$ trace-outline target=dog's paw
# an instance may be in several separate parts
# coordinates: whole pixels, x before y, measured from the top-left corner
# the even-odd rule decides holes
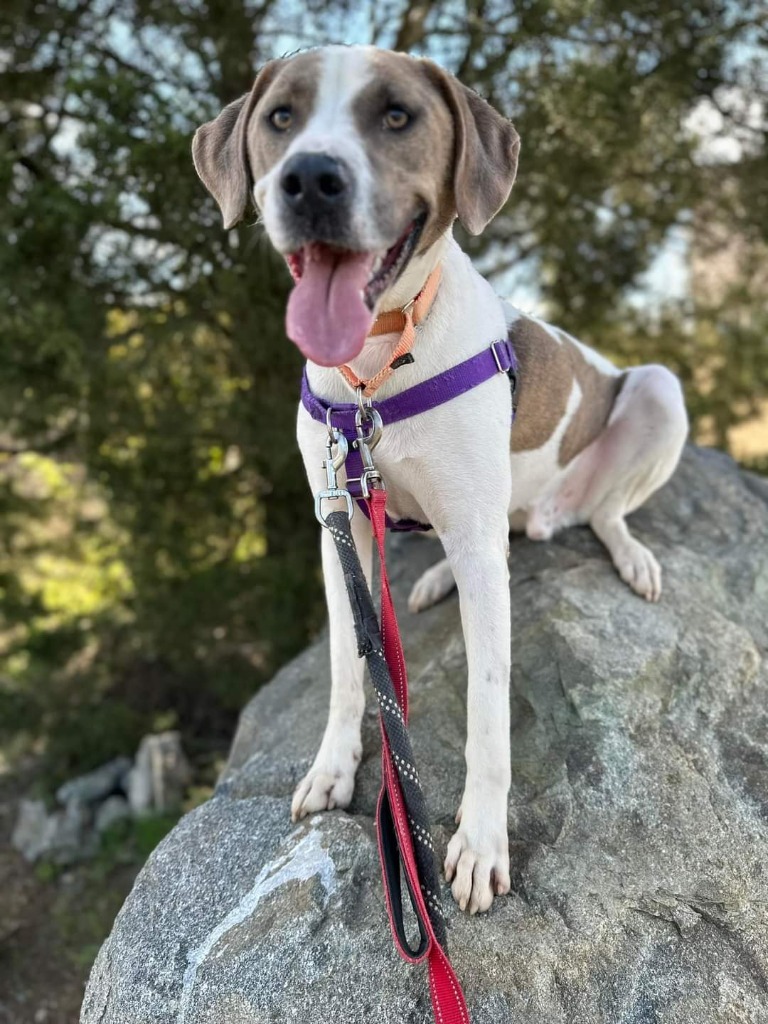
[[[650,602],[657,602],[660,598],[662,589],[661,578],[661,568],[657,560],[651,551],[633,537],[614,554],[614,564],[621,578],[638,594]]]
[[[525,529],[528,539],[535,541],[547,541],[551,539],[556,529],[556,516],[554,499],[550,497],[534,506],[529,513],[526,523]]]
[[[350,751],[349,755],[343,759],[336,757],[333,761],[318,757],[313,766],[297,787],[293,796],[291,808],[291,816],[294,823],[309,814],[320,811],[346,808],[352,800],[356,769],[361,757],[361,749],[358,747]]]
[[[445,598],[456,587],[453,573],[447,559],[443,559],[424,572],[414,585],[408,599],[408,606],[410,611],[415,613],[425,610]]]
[[[495,895],[502,895],[510,891],[509,851],[505,817],[497,826],[493,824],[492,818],[468,813],[460,808],[456,818],[461,824],[449,843],[445,863],[446,879],[452,883],[452,894],[461,909],[473,914],[489,910]]]

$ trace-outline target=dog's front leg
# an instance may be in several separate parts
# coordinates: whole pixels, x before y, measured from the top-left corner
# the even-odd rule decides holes
[[[464,528],[447,532],[441,538],[458,587],[468,666],[466,768],[465,788],[457,817],[459,827],[448,846],[444,870],[458,904],[472,913],[489,909],[495,895],[506,893],[510,887],[507,821],[507,804],[511,770],[509,730],[510,634],[509,576],[507,563],[508,525],[505,509],[502,514]]]
[[[330,626],[331,685],[329,717],[321,745],[311,769],[299,784],[294,794],[291,811],[294,821],[312,812],[348,806],[351,800],[356,772],[361,756],[361,722],[364,709],[363,675],[364,660],[358,656],[352,617],[341,567],[331,534],[325,528],[322,532],[322,563]],[[370,585],[372,553],[372,534],[370,524],[360,511],[356,510],[352,520],[352,532],[363,568]]]

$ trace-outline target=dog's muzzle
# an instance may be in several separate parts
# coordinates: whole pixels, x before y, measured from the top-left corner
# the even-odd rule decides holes
[[[414,251],[423,227],[425,214],[419,211],[392,244],[371,248],[368,240],[362,241],[354,227],[358,190],[354,174],[345,161],[326,153],[304,151],[288,156],[277,177],[283,251],[296,284],[289,297],[286,313],[286,331],[305,357],[322,366],[343,366],[358,355],[373,324],[377,300],[397,277]]]
[[[305,237],[301,241],[318,241],[342,244],[348,226],[350,209],[354,191],[350,172],[343,162],[325,153],[296,153],[287,161],[280,177],[280,190],[285,212],[295,231]]]

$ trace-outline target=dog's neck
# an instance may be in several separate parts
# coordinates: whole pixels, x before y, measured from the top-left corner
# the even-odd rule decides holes
[[[429,274],[439,262],[442,268],[439,288],[429,313],[417,329],[413,350],[414,362],[400,366],[376,393],[376,400],[382,400],[449,368],[464,359],[476,354],[478,333],[490,343],[506,336],[504,309],[490,284],[480,276],[456,241],[448,234],[417,259],[418,263],[408,268],[396,290],[392,289],[379,306],[384,310],[392,309],[397,299],[402,299],[401,305],[411,300],[423,286]],[[309,361],[306,366],[310,388],[317,396],[330,403],[347,403],[354,400],[354,392],[337,368],[325,368]],[[401,335],[396,334],[368,337],[361,353],[351,364],[354,373],[365,380],[385,366]]]
[[[383,294],[378,304],[378,313],[402,308],[421,292],[430,274],[443,259],[452,235],[450,229],[435,241],[428,250],[413,257],[403,273],[389,290]]]
[[[383,294],[378,304],[377,313],[400,309],[410,302],[422,291],[429,276],[443,259],[452,237],[450,230],[443,235],[425,252],[414,257],[393,287]],[[400,335],[396,332],[368,337],[360,354],[348,364],[355,375],[362,379],[367,379],[373,376],[387,364],[398,343]],[[434,301],[438,302],[440,289]]]

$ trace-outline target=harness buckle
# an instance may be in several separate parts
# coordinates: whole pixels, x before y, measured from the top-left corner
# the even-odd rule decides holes
[[[506,344],[503,342],[494,342],[490,347],[497,369],[499,373],[508,373],[510,368],[506,369],[502,366],[499,354],[497,350],[496,346]]]

